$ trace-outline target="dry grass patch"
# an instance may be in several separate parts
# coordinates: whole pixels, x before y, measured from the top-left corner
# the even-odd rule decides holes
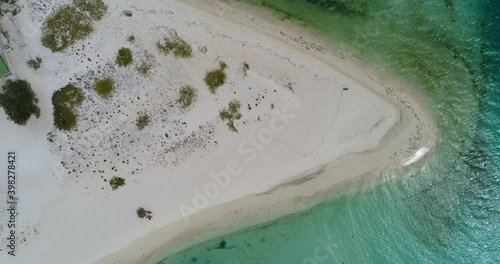
[[[179,93],[180,96],[177,102],[180,103],[182,108],[185,109],[192,105],[192,103],[196,101],[197,96],[197,92],[196,89],[191,86],[187,85],[182,88],[181,89]]]
[[[181,38],[176,34],[170,37],[166,37],[161,41],[157,42],[157,47],[161,53],[162,53],[166,55],[172,54],[177,58],[189,58],[193,56],[193,51],[191,45],[189,44]]]

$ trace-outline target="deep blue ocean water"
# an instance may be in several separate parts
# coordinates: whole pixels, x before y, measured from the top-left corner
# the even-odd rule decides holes
[[[444,0],[425,0],[419,1],[383,0],[265,0],[247,1],[274,10],[278,16],[306,25],[309,29],[330,39],[345,51],[382,71],[398,75],[412,83],[428,103],[438,124],[440,141],[436,152],[421,165],[404,174],[376,185],[346,192],[309,210],[199,244],[172,255],[162,263],[397,263],[500,263],[500,1]],[[387,177],[397,172],[386,170]]]

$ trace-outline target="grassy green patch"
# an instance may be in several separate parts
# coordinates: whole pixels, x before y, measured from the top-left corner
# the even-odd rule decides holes
[[[185,41],[177,35],[172,36],[163,38],[163,41],[159,41],[157,44],[157,47],[162,54],[168,55],[172,53],[176,58],[188,58],[192,57],[193,53],[192,47]]]
[[[136,125],[139,130],[143,130],[146,126],[148,126],[151,120],[149,114],[146,112],[139,112],[139,115],[136,121]]]
[[[196,102],[197,93],[196,89],[191,86],[187,85],[187,86],[182,87],[179,93],[180,96],[177,102],[181,104],[181,107],[185,109],[189,107],[195,100]]]
[[[32,115],[35,115],[38,119],[40,116],[40,109],[37,104],[38,103],[38,99],[35,93],[32,89],[30,83],[24,80],[7,80],[5,84],[2,87],[2,92],[0,95],[0,105],[4,110],[9,120],[10,120],[19,125],[25,126]]]
[[[45,22],[42,29],[42,36],[41,40],[43,45],[55,52],[61,51],[74,44],[78,41],[85,38],[90,35],[93,31],[92,23],[101,19],[107,13],[107,6],[100,0],[74,0],[72,4],[64,6],[48,18]]]
[[[77,121],[78,117],[76,111],[76,107],[80,106],[84,100],[85,97],[81,89],[72,85],[68,85],[55,92],[52,96],[52,103],[54,108],[53,113],[54,120],[54,124],[58,129],[63,130],[69,131],[74,129],[77,125]]]
[[[106,99],[110,98],[114,90],[114,83],[113,79],[112,79],[108,77],[109,78],[107,78],[100,80],[97,81],[94,86],[94,90],[103,98]]]
[[[36,71],[36,70],[40,69],[43,61],[42,60],[40,57],[35,57],[37,58],[30,59],[27,63],[27,65]]]
[[[131,50],[127,48],[121,48],[118,52],[118,54],[116,60],[116,64],[120,67],[126,67],[133,63],[133,55]]]
[[[227,76],[224,70],[228,67],[227,66],[224,62],[220,62],[220,66],[219,69],[212,70],[206,73],[204,80],[207,85],[208,86],[211,93],[215,94],[218,88],[224,84],[226,80]]]
[[[120,187],[125,185],[125,179],[121,177],[115,176],[114,177],[113,176],[109,182],[112,188],[112,190],[115,190],[119,188]]]
[[[219,118],[220,116],[221,120],[226,121],[230,131],[234,132],[238,132],[238,131],[234,125],[234,121],[239,120],[241,119],[242,115],[240,112],[241,104],[238,100],[232,100],[229,104],[228,108],[226,108],[222,109],[219,113]]]
[[[139,73],[144,76],[148,76],[152,68],[155,67],[155,63],[156,64],[154,56],[150,54],[146,53],[145,57],[144,58],[141,62],[136,68]]]

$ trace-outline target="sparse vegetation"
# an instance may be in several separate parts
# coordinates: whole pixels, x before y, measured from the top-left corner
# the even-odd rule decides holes
[[[136,210],[136,212],[138,217],[142,219],[144,218],[148,218],[146,219],[151,220],[153,216],[153,212],[149,210],[145,210],[144,208],[140,207]]]
[[[139,73],[144,76],[148,76],[151,70],[155,65],[156,64],[154,56],[150,54],[146,53],[145,57],[144,58],[141,62],[136,68]]]
[[[42,36],[41,40],[43,45],[55,52],[61,51],[74,44],[78,41],[85,38],[90,35],[93,31],[92,23],[101,19],[107,13],[107,6],[100,0],[73,0],[73,3],[63,7],[53,14],[46,20],[42,29]]]
[[[94,86],[94,90],[103,98],[106,99],[110,98],[114,90],[114,83],[113,79],[112,79],[108,77],[109,78],[107,78],[100,80],[97,81]]]
[[[132,17],[133,16],[133,12],[130,10],[126,10],[122,12],[123,15],[127,17]]]
[[[127,41],[131,43],[135,43],[135,36],[132,35],[128,37],[127,40]]]
[[[185,109],[189,107],[195,101],[196,101],[197,94],[196,89],[191,86],[187,85],[187,86],[182,87],[179,93],[180,94],[180,98],[176,101],[181,104],[181,107]]]
[[[54,124],[58,129],[68,131],[73,130],[77,126],[77,122],[78,116],[76,112],[76,107],[80,106],[84,100],[85,97],[81,89],[72,85],[68,85],[53,93],[52,98],[52,103],[54,108],[53,113],[54,120]]]
[[[205,79],[205,82],[209,88],[210,92],[214,94],[216,93],[217,89],[225,83],[227,76],[225,72],[226,67],[227,69],[227,64],[223,63],[225,62],[220,62],[219,69],[212,70],[206,73]]]
[[[42,62],[43,62],[41,58],[39,57],[35,57],[37,58],[30,59],[27,63],[27,65],[36,71],[37,70],[40,68],[41,68]]]
[[[112,190],[115,190],[119,188],[120,187],[125,185],[125,179],[121,177],[115,176],[114,177],[113,176],[109,182],[112,188]]]
[[[116,60],[116,64],[120,67],[126,67],[133,63],[133,55],[131,50],[127,48],[121,48],[118,52],[118,54]]]
[[[139,114],[137,119],[136,121],[136,125],[139,130],[143,130],[146,126],[148,126],[151,120],[149,114],[146,112],[141,112],[137,113]]]
[[[243,68],[244,76],[247,76],[247,72],[250,68],[248,63],[244,62],[246,63],[243,63]]]
[[[221,120],[226,121],[230,131],[234,132],[238,132],[234,124],[235,121],[241,119],[242,115],[240,112],[241,104],[238,100],[232,100],[229,104],[228,108],[226,109],[227,108],[222,109],[219,113],[219,118],[220,116]]]
[[[38,99],[35,93],[32,89],[30,83],[24,80],[7,80],[5,84],[2,87],[2,92],[0,95],[0,105],[4,110],[9,120],[10,120],[19,125],[24,126],[33,114],[38,118],[40,117],[40,109],[37,104],[38,103]]]
[[[163,41],[159,41],[157,44],[157,47],[162,54],[169,55],[171,52],[177,58],[188,58],[192,57],[192,53],[193,53],[191,45],[190,45],[176,34],[172,36],[163,38]]]

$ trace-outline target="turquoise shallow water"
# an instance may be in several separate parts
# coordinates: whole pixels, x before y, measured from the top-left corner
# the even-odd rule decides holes
[[[292,19],[329,38],[344,50],[382,71],[390,72],[409,80],[427,100],[438,123],[441,141],[435,154],[420,167],[374,186],[348,192],[306,211],[205,242],[172,255],[161,263],[418,263],[500,263],[500,22],[500,1],[444,0],[405,1],[399,0],[351,0],[266,0],[265,7],[273,10],[285,19]],[[263,5],[262,1],[248,0],[257,5]],[[396,172],[384,171],[389,176]]]

